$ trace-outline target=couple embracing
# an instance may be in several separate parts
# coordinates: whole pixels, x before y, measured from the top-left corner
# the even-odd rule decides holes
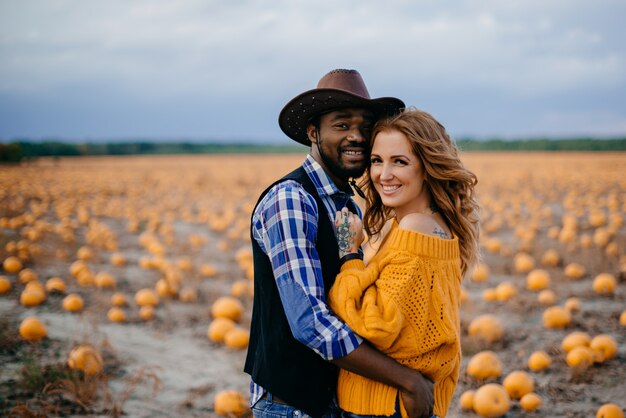
[[[478,257],[478,206],[473,194],[477,179],[460,161],[457,149],[442,125],[426,112],[406,107],[401,100],[389,97],[371,99],[361,76],[356,70],[333,70],[321,78],[316,88],[296,96],[281,111],[278,124],[288,137],[311,148],[302,165],[270,186],[261,195],[252,216],[251,227],[254,267],[254,300],[249,347],[244,371],[251,375],[251,406],[255,417],[363,417],[445,417],[456,386],[461,362],[460,335],[460,288],[463,275]],[[364,230],[370,240],[379,239],[379,248],[366,266],[363,259]],[[353,187],[365,200],[366,208],[363,214],[353,199]],[[354,180],[363,177],[360,188]]]

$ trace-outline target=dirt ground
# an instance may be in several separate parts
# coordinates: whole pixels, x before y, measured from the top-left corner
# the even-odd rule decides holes
[[[41,282],[55,275],[66,280],[68,291],[83,295],[87,306],[81,314],[70,314],[60,308],[63,295],[49,294],[44,304],[27,309],[18,302],[23,287],[16,274],[0,273],[12,280],[13,290],[0,297],[0,402],[0,415],[5,416],[16,406],[27,405],[33,414],[47,402],[57,399],[61,416],[113,416],[114,405],[128,417],[214,417],[214,397],[219,390],[232,389],[248,395],[249,378],[242,372],[246,350],[233,350],[207,339],[207,328],[211,321],[210,306],[218,297],[230,294],[233,283],[247,277],[236,255],[249,247],[246,224],[252,202],[266,183],[300,163],[302,156],[207,156],[203,157],[153,157],[47,160],[28,165],[0,167],[0,219],[23,218],[21,225],[2,223],[0,227],[0,261],[11,255],[10,242],[29,241],[28,228],[40,221],[34,254],[23,264],[36,272]],[[483,234],[485,238],[498,239],[502,246],[497,252],[483,251],[483,260],[491,269],[485,282],[465,280],[468,298],[462,306],[463,367],[448,417],[478,417],[474,413],[461,410],[458,399],[465,390],[478,388],[481,384],[465,374],[466,364],[473,354],[486,348],[497,353],[503,364],[502,378],[515,369],[528,371],[527,360],[532,351],[543,350],[552,355],[553,364],[545,371],[531,374],[544,404],[535,413],[522,412],[516,400],[505,417],[591,417],[603,403],[612,402],[626,408],[626,328],[619,323],[619,316],[626,308],[625,267],[626,227],[616,227],[610,240],[618,246],[618,255],[608,255],[604,246],[566,243],[550,237],[550,227],[561,226],[562,215],[578,212],[578,234],[592,236],[596,228],[587,223],[592,198],[605,199],[597,205],[609,214],[608,195],[615,194],[622,222],[626,208],[626,154],[589,155],[507,154],[469,154],[466,162],[483,180],[478,193],[486,203],[483,224],[500,217],[503,225]],[[40,387],[29,392],[24,376],[24,364],[33,357],[40,365],[63,364],[72,345],[86,342],[102,348],[106,377],[95,402],[82,409],[68,399],[44,397]],[[174,298],[162,299],[154,320],[142,322],[132,299],[138,288],[153,287],[163,272],[141,267],[141,259],[151,254],[138,242],[156,215],[160,222],[155,233],[167,247],[165,258],[173,263],[182,258],[190,258],[194,267],[183,272],[184,283],[197,289],[198,301],[188,304]],[[537,268],[546,249],[555,248],[562,257],[557,267],[547,267],[558,305],[571,297],[580,298],[581,310],[572,314],[572,322],[566,329],[546,329],[542,321],[545,306],[525,286],[526,273],[515,271],[513,258],[522,248],[534,258]],[[79,286],[68,270],[79,248],[86,245],[96,249],[95,258],[87,263],[94,272],[107,271],[117,279],[117,289],[130,298],[127,323],[111,323],[106,316],[113,291]],[[593,335],[610,334],[619,345],[617,357],[579,372],[568,367],[560,345],[563,337],[575,330]],[[118,251],[126,256],[126,266],[111,265],[111,251],[89,242],[89,226],[76,221],[81,206],[113,233]],[[470,320],[483,313],[495,314],[505,326],[504,339],[490,344],[466,335]],[[16,335],[20,320],[33,314],[40,318],[48,327],[48,338],[39,344],[25,343]],[[602,272],[612,273],[619,280],[616,292],[608,297],[595,294],[592,288],[593,277]],[[508,280],[519,290],[509,301],[484,301],[482,292]],[[60,201],[68,203],[75,240],[64,241],[53,226],[62,224],[59,213]],[[586,274],[575,282],[564,275],[564,266],[575,261],[585,266]],[[246,310],[239,324],[248,329],[252,302],[248,294],[239,297]],[[531,216],[534,200],[551,209],[550,214],[540,218]],[[202,277],[200,264],[209,262],[218,271],[213,277]],[[537,231],[531,241],[522,241],[519,226]],[[586,206],[575,212],[569,207],[568,198]],[[129,221],[139,219],[139,231],[129,232]],[[191,245],[190,236],[202,236],[202,245]],[[45,203],[44,210],[36,210],[29,202]],[[520,187],[534,191],[532,200]]]

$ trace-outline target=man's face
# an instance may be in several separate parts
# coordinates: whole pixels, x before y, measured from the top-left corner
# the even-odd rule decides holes
[[[324,114],[320,118],[318,131],[314,125],[308,125],[307,131],[312,143],[312,155],[323,167],[339,187],[344,185],[350,177],[358,177],[362,175],[369,162],[369,153],[368,144],[374,119],[373,113],[368,110],[357,108],[346,108]]]

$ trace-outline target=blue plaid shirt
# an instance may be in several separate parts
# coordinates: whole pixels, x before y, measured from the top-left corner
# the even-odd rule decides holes
[[[260,202],[252,218],[253,228],[253,237],[270,259],[280,295],[291,330],[295,338],[327,360],[343,357],[350,353],[361,344],[363,340],[329,310],[324,293],[324,287],[320,262],[315,246],[319,212],[314,198],[306,192],[300,184],[292,180],[288,180],[273,187]],[[352,194],[340,191],[320,165],[309,154],[302,165],[314,184],[319,195],[324,204],[333,225],[335,212],[346,206],[351,199]],[[250,405],[254,405],[266,392],[263,388],[251,381]],[[351,202],[353,207],[362,215],[357,205]]]

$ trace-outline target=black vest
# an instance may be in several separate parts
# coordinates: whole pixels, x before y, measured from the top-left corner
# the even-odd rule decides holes
[[[252,242],[254,269],[254,299],[249,344],[244,371],[252,376],[253,381],[294,407],[314,417],[322,416],[326,411],[335,393],[338,371],[337,367],[323,359],[312,350],[294,338],[289,326],[275,280],[269,259],[252,236]],[[334,230],[325,206],[320,198],[314,185],[303,167],[300,167],[267,188],[261,195],[257,204],[275,184],[289,180],[295,180],[315,199],[318,209],[318,225],[317,238],[315,246],[321,261],[325,295],[326,297],[339,271],[338,247]]]

